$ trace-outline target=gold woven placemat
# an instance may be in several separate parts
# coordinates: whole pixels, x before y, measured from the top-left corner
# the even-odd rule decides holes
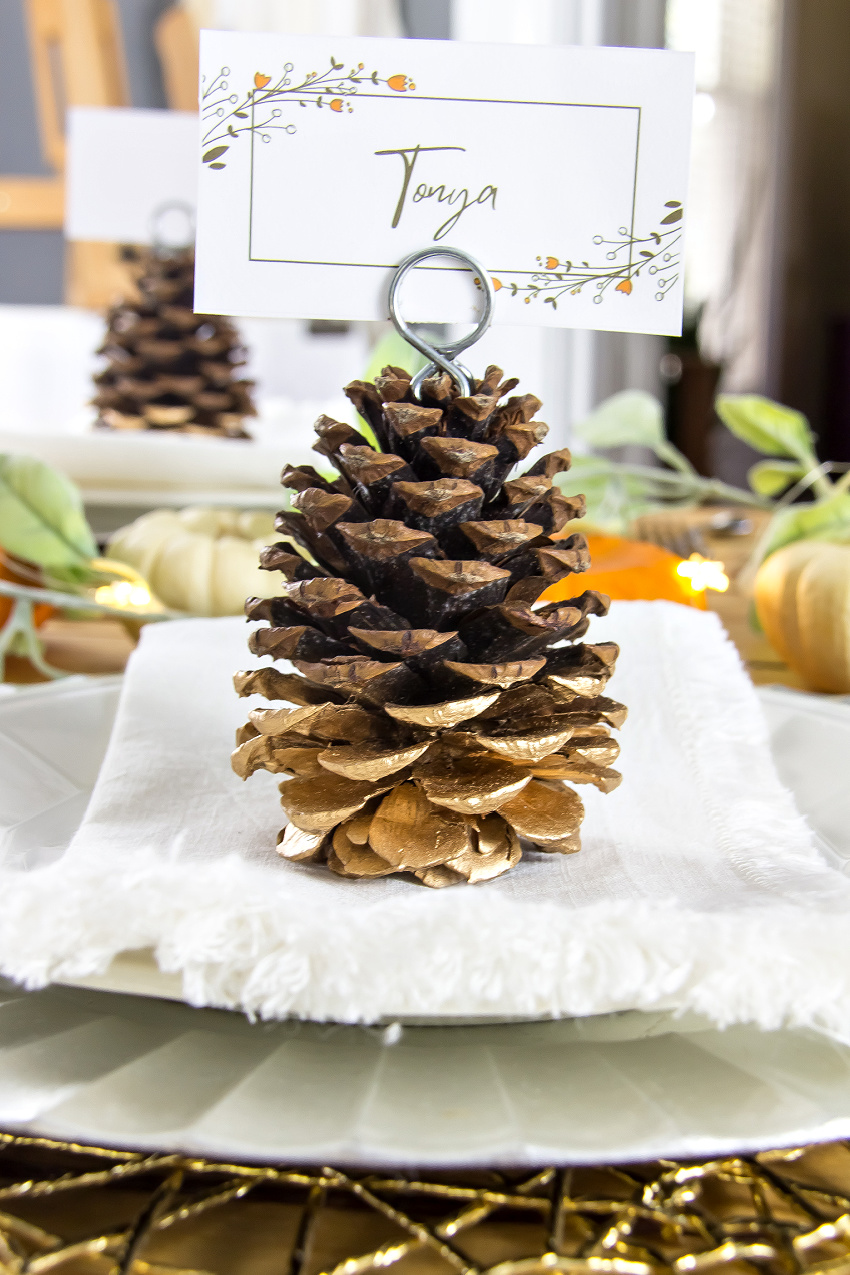
[[[169,1275],[356,1275],[392,1267],[400,1275],[535,1275],[550,1271],[620,1275],[678,1275],[717,1268],[740,1275],[757,1270],[770,1275],[823,1275],[850,1271],[850,1144],[834,1143],[713,1160],[519,1171],[476,1171],[421,1175],[218,1163],[191,1156],[139,1153],[0,1134],[0,1275],[104,1275],[108,1272]]]

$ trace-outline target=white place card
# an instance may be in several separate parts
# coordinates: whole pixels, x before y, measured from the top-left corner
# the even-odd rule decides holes
[[[160,232],[169,233],[166,209],[181,206],[188,210],[193,221],[197,197],[198,114],[165,110],[92,107],[74,107],[67,112],[66,202],[65,235],[70,239],[147,245],[153,241],[155,222]],[[173,218],[175,235],[186,238],[186,216]]]
[[[204,31],[201,42],[201,137],[196,305],[200,311],[245,315],[356,319],[387,318],[387,287],[398,261],[416,249],[440,247],[465,249],[481,262],[496,286],[496,322],[674,334],[681,332],[683,236],[693,93],[692,55],[642,49],[477,45],[438,41],[324,38]],[[412,321],[467,322],[475,316],[475,295],[466,270],[441,257],[407,277],[403,313]]]

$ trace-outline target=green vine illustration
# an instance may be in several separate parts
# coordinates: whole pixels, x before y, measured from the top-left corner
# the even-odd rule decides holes
[[[205,128],[202,138],[202,161],[212,169],[222,169],[227,166],[223,158],[235,141],[243,133],[253,133],[266,143],[270,142],[272,130],[292,134],[298,130],[294,123],[284,123],[282,106],[306,108],[311,105],[337,113],[354,110],[349,99],[358,93],[360,85],[385,86],[395,93],[413,92],[416,86],[406,74],[400,72],[383,79],[376,71],[366,72],[362,62],[343,75],[344,64],[331,55],[329,68],[322,73],[310,72],[298,83],[292,83],[293,62],[286,62],[277,80],[258,71],[254,76],[254,85],[241,99],[238,93],[230,92],[230,67],[223,67],[208,86],[202,77],[201,115]]]
[[[521,296],[526,304],[539,299],[557,309],[558,300],[566,294],[577,295],[588,285],[594,285],[593,303],[600,304],[609,288],[627,296],[632,294],[634,283],[644,271],[653,278],[656,285],[655,300],[661,302],[678,280],[681,260],[680,244],[683,209],[681,201],[669,200],[664,207],[669,210],[660,221],[658,229],[644,237],[636,236],[625,226],[619,227],[617,239],[606,239],[600,235],[594,236],[594,244],[608,249],[605,255],[606,264],[575,263],[552,256],[538,256],[537,261],[545,268],[531,274],[529,282],[524,284],[492,278],[495,290],[508,289],[513,297]]]

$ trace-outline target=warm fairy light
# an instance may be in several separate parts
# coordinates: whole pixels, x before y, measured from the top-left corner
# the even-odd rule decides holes
[[[119,561],[106,558],[94,558],[90,564],[93,570],[113,578],[108,583],[93,589],[93,597],[95,602],[105,607],[117,610],[143,612],[150,615],[163,611],[162,604],[153,594],[147,582],[133,567]]]
[[[103,605],[123,609],[147,607],[151,602],[151,595],[147,587],[137,582],[127,581],[116,581],[97,588],[94,595],[95,601]]]
[[[730,581],[724,570],[722,562],[705,559],[699,553],[693,552],[688,560],[680,562],[677,567],[677,575],[688,579],[693,589],[700,592],[709,589],[720,592],[724,592],[728,589]]]

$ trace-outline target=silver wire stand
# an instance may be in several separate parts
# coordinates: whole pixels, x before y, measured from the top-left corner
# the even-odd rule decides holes
[[[388,300],[389,316],[399,334],[411,345],[432,362],[413,376],[411,387],[414,396],[419,400],[421,383],[439,369],[447,373],[457,384],[462,396],[469,396],[471,392],[471,376],[467,369],[453,360],[455,356],[476,342],[491,324],[494,308],[495,292],[489,275],[478,261],[463,250],[441,247],[422,249],[409,254],[399,265],[390,284]],[[451,257],[473,270],[475,282],[483,292],[483,313],[472,332],[457,340],[441,345],[433,344],[413,330],[401,314],[399,306],[399,291],[404,278],[417,264],[434,257]]]

